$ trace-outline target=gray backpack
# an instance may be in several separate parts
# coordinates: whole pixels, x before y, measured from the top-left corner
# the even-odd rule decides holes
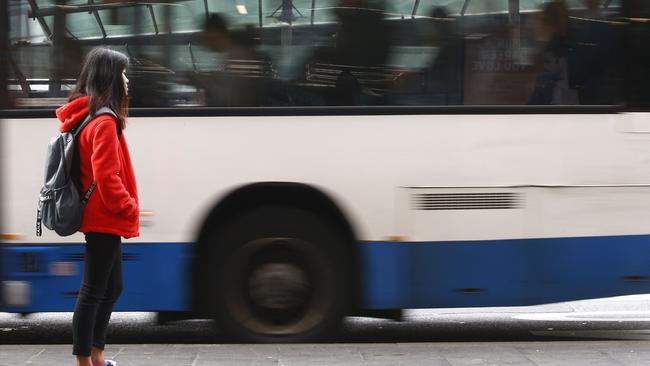
[[[105,107],[100,109],[93,115],[89,115],[74,129],[54,137],[49,143],[46,157],[45,172],[45,180],[40,192],[37,215],[36,230],[36,236],[42,236],[42,225],[62,236],[68,236],[77,232],[80,228],[83,215],[83,210],[96,185],[94,181],[84,195],[80,197],[79,185],[74,173],[79,171],[76,138],[83,129],[94,117],[104,114],[117,115],[110,109]]]

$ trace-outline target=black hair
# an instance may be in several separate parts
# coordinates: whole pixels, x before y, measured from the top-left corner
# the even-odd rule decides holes
[[[122,53],[108,48],[98,47],[90,51],[86,57],[78,81],[69,98],[70,102],[82,96],[91,96],[89,104],[90,112],[94,113],[102,107],[107,107],[112,109],[116,113],[117,117],[118,127],[123,130],[126,126],[126,117],[128,113],[128,97],[123,83],[122,74],[124,69],[128,66],[129,60],[127,56]]]
[[[228,33],[228,28],[227,23],[224,18],[220,14],[214,13],[210,13],[206,19],[204,26],[204,30],[208,32]]]

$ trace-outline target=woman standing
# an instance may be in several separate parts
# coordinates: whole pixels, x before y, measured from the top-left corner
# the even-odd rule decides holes
[[[57,109],[56,114],[61,123],[60,132],[68,131],[78,126],[89,114],[95,116],[84,128],[78,136],[78,152],[80,167],[80,188],[83,195],[93,183],[97,186],[92,192],[85,208],[80,231],[85,234],[86,245],[83,279],[77,300],[73,320],[73,354],[77,356],[77,366],[116,365],[113,361],[106,361],[103,354],[107,328],[114,304],[122,291],[121,237],[131,238],[139,235],[139,212],[136,182],[124,133],[128,108],[128,81],[126,74],[128,59],[124,54],[105,48],[95,48],[88,54],[77,83],[67,104]],[[109,107],[117,117],[109,114],[94,115],[102,107]]]

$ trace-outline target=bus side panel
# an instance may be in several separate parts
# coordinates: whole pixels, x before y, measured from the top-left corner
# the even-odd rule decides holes
[[[371,309],[496,306],[519,306],[650,292],[650,235],[635,235],[631,236],[614,236],[445,242],[365,242],[359,245],[363,263],[363,307]]]
[[[84,244],[63,245],[8,245],[4,246],[0,267],[4,269],[2,276],[2,312],[64,312],[73,311],[82,278],[83,270]],[[185,311],[190,309],[190,278],[191,244],[152,244],[123,244],[123,292],[115,307],[114,311]]]

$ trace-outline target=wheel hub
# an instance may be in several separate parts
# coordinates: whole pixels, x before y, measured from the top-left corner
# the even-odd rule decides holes
[[[294,264],[288,263],[266,263],[260,265],[253,270],[249,278],[248,285],[249,294],[250,298],[255,305],[265,309],[278,311],[294,309],[302,307],[308,301],[310,284],[306,274],[301,268]]]

